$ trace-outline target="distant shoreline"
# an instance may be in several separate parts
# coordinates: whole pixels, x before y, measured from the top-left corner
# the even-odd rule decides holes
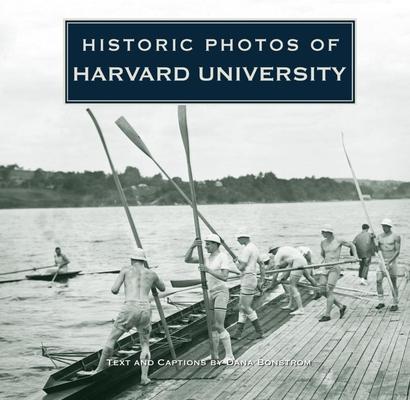
[[[47,190],[35,189],[0,189],[0,210],[31,209],[74,208],[102,208],[123,207],[118,198],[117,203],[107,202],[100,202],[100,204],[96,204],[95,201],[88,201],[82,196],[69,196],[69,201],[67,202],[65,196],[60,193],[54,193]],[[277,201],[267,201],[223,202],[207,203],[201,202],[197,203],[201,206],[208,205],[233,205],[256,204],[285,204],[308,203],[323,203],[357,201],[359,199],[336,199],[324,200],[308,199],[306,200],[295,200],[287,201],[283,200]],[[189,206],[185,203],[181,202],[180,203],[168,204],[130,204],[130,207],[175,206]],[[383,200],[405,200],[410,198],[380,198],[368,200],[368,202]],[[16,194],[19,194],[15,199]]]
[[[0,166],[0,209],[40,208],[93,207],[105,207],[120,206],[121,204],[112,176],[101,171],[85,171],[81,173],[44,171],[40,169],[33,171],[23,169],[14,164],[9,166]],[[195,181],[198,204],[246,204],[285,203],[336,201],[357,200],[357,192],[354,184],[351,180],[337,179],[326,177],[313,177],[283,179],[279,178],[272,172],[259,173],[236,177],[229,176],[216,180]],[[156,205],[176,205],[185,203],[172,184],[160,174],[149,177],[142,176],[136,167],[127,167],[124,172],[118,174],[129,206]],[[410,198],[410,182],[366,180],[360,180],[361,189],[366,199],[391,199]],[[190,193],[189,183],[175,176],[174,181],[186,194]]]

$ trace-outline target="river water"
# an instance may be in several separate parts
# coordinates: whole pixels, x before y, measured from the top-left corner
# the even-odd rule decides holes
[[[51,289],[45,281],[25,281],[0,285],[0,399],[21,399],[40,391],[47,378],[55,369],[49,360],[41,356],[41,343],[58,351],[95,351],[102,347],[122,302],[122,294],[114,297],[110,291],[115,274],[82,276],[70,280],[67,287],[56,283]],[[127,264],[135,246],[124,212],[121,208],[68,208],[52,209],[0,210],[0,273],[53,264],[53,248],[59,245],[71,261],[70,268],[87,272],[117,269]],[[318,258],[321,226],[326,223],[332,224],[337,235],[350,240],[359,232],[364,216],[359,202],[306,203],[217,205],[200,206],[200,209],[224,239],[235,250],[240,249],[234,238],[236,232],[245,230],[252,235],[252,239],[264,253],[271,244],[310,246]],[[200,277],[194,265],[184,264],[183,257],[194,236],[194,229],[191,209],[185,206],[146,206],[131,209],[150,263],[163,279]],[[410,200],[384,200],[366,202],[377,232],[381,231],[380,222],[385,216],[393,219],[394,231],[402,235],[401,265],[410,265],[410,249],[407,245],[410,237]],[[184,299],[199,299],[199,293],[184,293]],[[164,309],[167,314],[175,312],[176,308],[164,302]],[[24,274],[0,276],[5,279],[24,278]],[[175,301],[182,299],[179,293]],[[208,231],[203,227],[204,234]]]

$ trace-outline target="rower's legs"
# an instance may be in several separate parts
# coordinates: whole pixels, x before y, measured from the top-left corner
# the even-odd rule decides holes
[[[245,313],[247,317],[252,323],[255,329],[255,330],[260,338],[263,337],[263,331],[258,319],[257,313],[253,310],[251,306],[253,299],[254,295],[241,295],[242,302],[241,303],[242,305],[242,309]]]
[[[330,317],[330,315],[333,305],[335,302],[336,301],[335,298],[333,290],[334,290],[334,286],[328,284],[327,286],[327,290],[326,297],[327,295],[326,309],[325,316]]]
[[[141,349],[140,357],[141,363],[141,385],[145,385],[151,382],[151,381],[148,377],[149,362],[151,357],[149,346],[149,342],[151,327],[150,323],[149,325],[142,328],[138,327],[140,341]]]
[[[330,314],[334,303],[339,309],[340,309],[344,308],[343,304],[336,300],[335,298],[334,291],[335,287],[340,275],[340,273],[339,269],[337,269],[329,271],[326,292],[327,301],[325,317],[330,317]]]
[[[326,296],[327,277],[327,275],[321,274],[320,274],[319,277],[319,287],[318,294],[319,294],[318,298],[322,296]]]
[[[281,308],[283,309],[292,309],[296,306],[294,306],[294,301],[290,287],[288,284],[282,284],[282,286],[286,294],[285,302],[287,302],[289,303],[285,306]]]
[[[393,305],[398,305],[398,291],[397,280],[397,276],[393,275],[390,275],[391,279],[395,294],[394,293],[393,300]]]
[[[114,352],[114,348],[117,341],[124,333],[124,331],[114,326],[112,329],[110,334],[107,340],[100,359],[96,372],[99,372],[106,368],[106,364],[107,360],[111,358]]]
[[[300,279],[300,276],[292,276],[291,274],[290,279],[290,289],[292,296],[295,301],[297,305],[298,310],[302,313],[304,311],[300,293],[298,290],[297,285]]]
[[[225,349],[225,358],[233,358],[233,356],[230,336],[228,332],[225,328],[224,325],[226,313],[226,309],[219,309],[215,308],[214,313],[214,322],[215,332],[217,337],[217,341],[213,342],[218,344],[220,339]],[[215,348],[218,352],[218,346],[215,346]]]
[[[383,280],[384,276],[383,272],[379,271],[377,271],[377,289],[379,304],[384,304],[384,297],[383,284]]]

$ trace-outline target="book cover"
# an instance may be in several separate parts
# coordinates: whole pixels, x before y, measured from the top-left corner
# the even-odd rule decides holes
[[[408,268],[410,255],[407,245],[410,206],[408,114],[409,8],[405,2],[369,1],[358,2],[210,1],[203,3],[183,1],[59,2],[25,1],[1,4],[0,155],[0,268],[1,330],[0,397],[6,399],[132,399],[309,398],[408,398],[409,388]],[[152,286],[157,289],[146,299],[142,293]],[[151,311],[144,310],[148,298]]]

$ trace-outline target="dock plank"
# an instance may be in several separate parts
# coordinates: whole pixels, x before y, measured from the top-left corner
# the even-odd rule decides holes
[[[271,367],[261,365],[245,366],[220,367],[209,370],[205,369],[192,375],[203,379],[193,379],[162,381],[155,390],[143,397],[147,400],[269,400],[338,400],[409,399],[410,375],[410,286],[401,278],[400,283],[400,307],[398,312],[392,312],[387,308],[376,311],[373,299],[364,294],[359,298],[345,297],[343,301],[348,305],[348,311],[342,321],[336,318],[337,310],[333,311],[332,320],[326,323],[318,323],[317,319],[323,311],[325,304],[323,299],[306,304],[304,316],[290,318],[275,329],[275,321],[279,321],[278,303],[273,307],[270,314],[271,321],[265,315],[264,322],[273,325],[273,329],[263,340],[253,341],[246,338],[240,344],[246,345],[245,351],[241,353],[239,360],[310,360],[312,365],[301,367],[288,365]],[[356,272],[345,271],[342,286],[360,289]],[[372,271],[369,280],[371,284],[365,291],[375,291],[375,275]],[[189,355],[196,360],[194,349]],[[248,329],[248,333],[252,333],[252,328]]]

